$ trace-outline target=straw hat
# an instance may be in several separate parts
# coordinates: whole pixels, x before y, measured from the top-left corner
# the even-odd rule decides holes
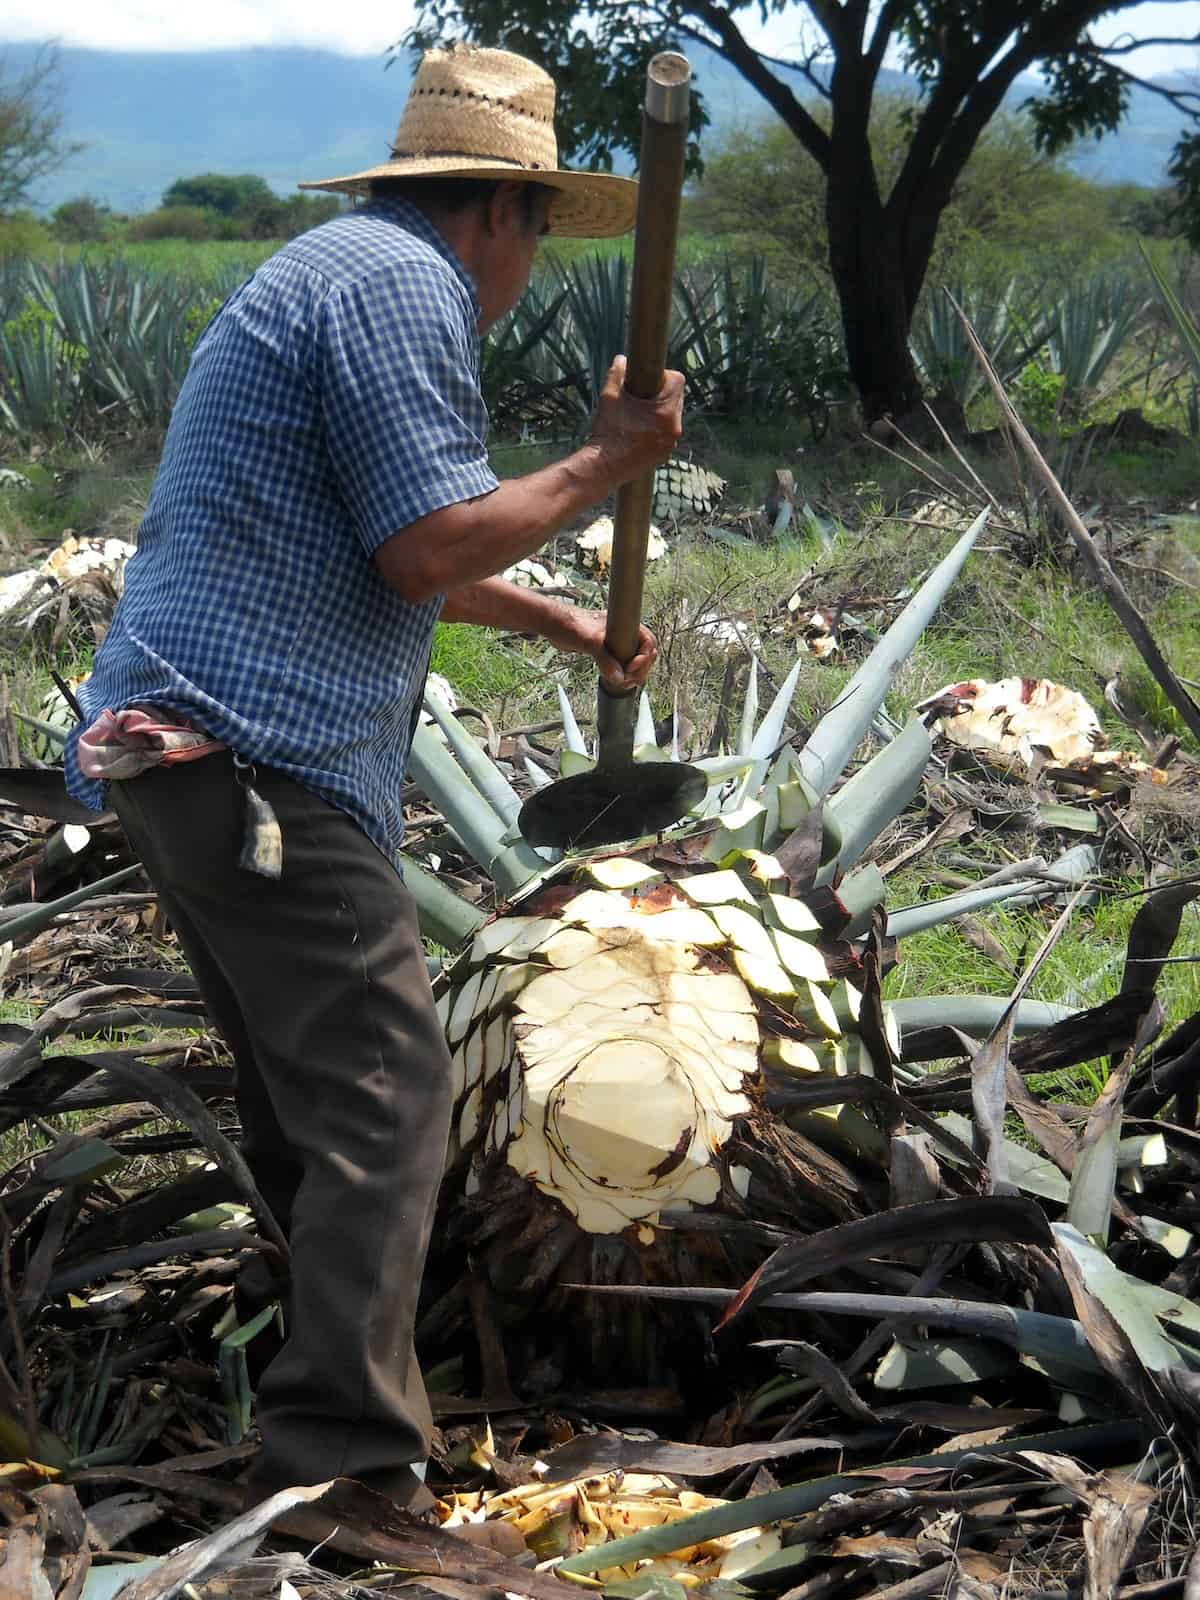
[[[425,52],[418,67],[388,161],[348,176],[303,183],[300,188],[364,194],[373,179],[437,176],[536,182],[559,191],[550,211],[549,232],[556,235],[603,238],[627,232],[635,222],[637,182],[618,176],[560,169],[553,123],[555,87],[552,77],[533,63],[511,52],[462,45]]]

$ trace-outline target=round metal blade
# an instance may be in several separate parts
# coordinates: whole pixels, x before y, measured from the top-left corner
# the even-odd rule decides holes
[[[703,799],[708,787],[706,775],[694,765],[671,762],[631,762],[602,767],[556,782],[532,795],[521,807],[517,828],[530,843],[568,849],[612,844],[654,833],[673,824]]]

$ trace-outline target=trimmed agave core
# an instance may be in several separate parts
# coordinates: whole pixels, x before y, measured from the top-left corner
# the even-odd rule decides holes
[[[841,1040],[857,1024],[858,992],[843,979],[835,982],[816,943],[820,925],[801,903],[750,885],[741,871],[703,869],[669,883],[641,861],[618,858],[585,866],[581,876],[609,887],[582,887],[552,915],[502,917],[481,930],[440,1000],[452,1050],[457,1105],[450,1160],[469,1159],[468,1193],[478,1186],[483,1163],[499,1154],[514,1171],[565,1207],[585,1233],[603,1234],[654,1223],[663,1210],[716,1203],[724,1182],[744,1195],[749,1176],[725,1155],[737,1119],[751,1114],[764,1056],[781,1072],[847,1071],[851,1043],[854,1070],[872,1070],[860,1040]],[[753,852],[737,857],[746,874],[762,871],[763,855]],[[765,1051],[763,1019],[773,1019]]]

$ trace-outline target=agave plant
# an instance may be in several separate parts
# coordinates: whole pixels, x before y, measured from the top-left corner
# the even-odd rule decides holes
[[[847,391],[844,358],[821,291],[783,291],[769,281],[765,259],[756,256],[741,270],[728,262],[714,272],[684,272],[676,282],[677,312],[669,359],[687,375],[690,400],[701,410],[727,416],[769,418],[789,409],[803,411],[819,434],[824,429],[830,402]]]
[[[848,1083],[873,1079],[883,1093],[910,1077],[899,1013],[879,1000],[877,944],[868,939],[885,894],[879,871],[861,860],[874,839],[912,800],[931,755],[930,733],[919,716],[838,788],[903,662],[972,548],[987,518],[981,516],[933,571],[798,753],[785,734],[799,663],[760,720],[753,671],[735,751],[700,761],[711,781],[707,797],[677,829],[612,850],[553,857],[525,843],[513,828],[521,800],[505,776],[432,694],[426,703],[447,742],[425,726],[414,741],[411,771],[466,849],[495,880],[499,909],[489,918],[422,871],[407,873],[428,932],[455,951],[435,985],[454,1064],[455,1110],[448,1157],[442,1244],[479,1247],[484,1238],[498,1283],[545,1292],[566,1262],[577,1282],[640,1275],[672,1217],[697,1210],[777,1221],[790,1203],[812,1222],[860,1215],[861,1194],[840,1163],[848,1148],[878,1158],[882,1136]],[[1002,898],[1050,895],[1095,868],[1096,854],[1085,846],[1044,883],[1019,880],[919,908],[921,927]],[[592,760],[564,695],[562,774],[583,771]],[[826,1091],[780,1118],[764,1109],[768,1087],[783,1082]],[[661,758],[644,703],[638,738],[641,760]],[[1032,1005],[1015,1016],[1018,1028],[1037,1027],[1066,1014]],[[927,1001],[921,1025],[960,1024],[961,1002],[938,1011]],[[531,765],[531,783],[549,781]]]
[[[81,259],[52,266],[29,260],[0,287],[4,299],[21,295],[14,314],[0,320],[0,418],[12,432],[29,436],[87,423],[92,427],[115,408],[121,419],[155,427],[165,426],[187,367],[198,319],[213,303],[205,290],[163,275],[142,274],[123,261]]]
[[[1069,288],[1060,298],[1047,339],[1049,369],[1063,380],[1061,406],[1073,415],[1081,415],[1100,388],[1107,373],[1145,317],[1147,302],[1131,279],[1101,273]]]
[[[963,307],[1004,382],[1015,377],[1031,354],[1045,342],[1048,330],[1035,305],[1030,311],[1018,279],[1014,277],[999,292],[974,290],[966,284],[953,285],[949,297],[940,285],[921,297],[909,334],[924,382],[931,391],[953,394],[965,412],[986,388],[986,380],[973,355],[953,302]]]

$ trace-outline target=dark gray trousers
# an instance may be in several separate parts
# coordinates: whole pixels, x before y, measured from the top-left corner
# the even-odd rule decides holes
[[[290,1242],[292,1262],[286,1341],[258,1384],[257,1415],[264,1446],[250,1477],[256,1499],[284,1487],[349,1475],[409,1506],[429,1503],[409,1465],[426,1457],[431,1417],[412,1347],[416,1303],[446,1146],[450,1106],[450,1058],[433,1005],[413,903],[399,876],[351,818],[279,773],[259,769],[256,786],[277,812],[283,836],[283,876],[275,882],[238,868],[245,814],[230,755],[223,753],[112,784],[112,803],[161,897],[214,1020],[234,1054],[245,1158]]]

